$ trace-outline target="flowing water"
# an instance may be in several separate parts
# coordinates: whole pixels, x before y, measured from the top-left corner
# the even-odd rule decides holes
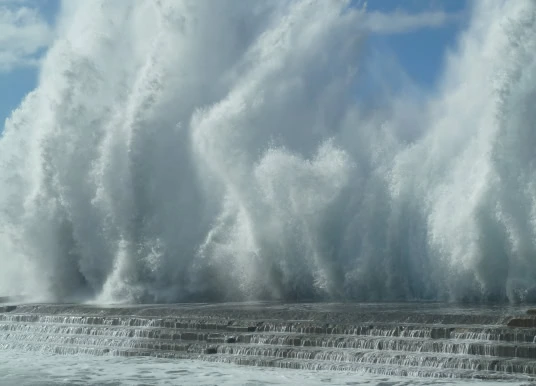
[[[227,304],[201,304],[126,306],[110,306],[41,304],[0,307],[0,358],[4,358],[5,381],[14,382],[19,379],[32,383],[43,377],[56,385],[64,376],[67,382],[109,382],[149,384],[203,384],[203,378],[216,384],[258,382],[257,384],[287,383],[302,384],[301,377],[319,382],[347,384],[426,384],[497,383],[523,385],[536,384],[536,311],[517,307],[475,307],[438,304],[328,304],[231,303]],[[287,370],[276,373],[273,368]],[[34,362],[28,369],[24,364]]]
[[[323,383],[387,385],[445,383],[444,379],[457,378],[480,382],[532,383],[536,372],[536,321],[524,308],[451,306],[439,303],[357,304],[361,301],[436,301],[513,304],[536,301],[536,2],[532,0],[474,0],[454,47],[447,54],[437,83],[421,90],[368,42],[369,33],[383,33],[377,17],[355,1],[155,0],[63,0],[54,40],[40,65],[39,83],[7,120],[0,137],[0,295],[37,304],[0,306],[0,380],[11,384],[172,383],[179,372],[184,383]],[[353,303],[316,305],[261,303],[127,307],[90,305],[246,301],[344,301]],[[64,306],[38,302],[76,302]],[[385,79],[400,80],[386,87]]]
[[[68,357],[44,355],[40,353],[17,353],[0,351],[0,384],[5,385],[32,386],[83,385],[116,386],[128,385],[132,386],[169,385],[238,386],[300,385],[321,386],[363,385],[376,386],[429,386],[433,385],[480,386],[516,386],[527,385],[522,382],[503,382],[499,383],[479,380],[470,380],[456,381],[440,379],[421,379],[409,377],[380,376],[350,372],[304,371],[250,367],[244,368],[231,365],[217,364],[188,360],[179,362],[163,359],[144,358],[98,357],[81,355]]]

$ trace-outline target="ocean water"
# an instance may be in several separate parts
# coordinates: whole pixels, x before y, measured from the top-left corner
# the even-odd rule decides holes
[[[31,307],[0,312],[0,384],[368,384],[373,385],[448,384],[452,381],[353,373],[247,367],[177,358],[183,355],[270,364],[284,357],[288,366],[369,366],[394,373],[405,363],[412,368],[461,373],[533,369],[535,331],[511,334],[502,319],[493,325],[472,315],[421,314],[408,301],[520,304],[536,301],[536,2],[532,0],[476,0],[469,3],[466,14],[445,15],[434,11],[413,16],[398,12],[379,15],[361,7],[363,2],[314,0],[136,0],[62,0],[54,37],[39,65],[38,83],[6,121],[0,136],[0,299],[79,304],[73,314],[35,314]],[[389,327],[375,310],[373,324],[336,327],[346,315],[343,303],[329,329],[342,336],[310,336],[329,327],[319,324],[310,330],[289,318],[272,324],[264,314],[252,325],[243,325],[234,308],[225,311],[213,335],[196,338],[204,322],[148,320],[144,314],[125,319],[92,315],[85,319],[76,315],[90,304],[159,304],[209,302],[191,310],[192,316],[219,302],[253,301],[398,302],[414,318],[411,326],[398,326],[399,309],[391,313]],[[423,88],[412,82],[394,62],[368,39],[371,34],[400,34],[412,19],[461,22],[456,42],[445,55],[436,84]],[[109,356],[112,343],[120,353],[177,355],[174,360]],[[420,324],[441,323],[444,317],[458,323],[451,329]],[[284,312],[275,306],[265,313],[273,316]],[[296,306],[301,316],[309,314],[308,306]],[[231,317],[244,331],[225,324]],[[453,384],[487,384],[463,380]],[[81,355],[90,350],[103,356]],[[51,355],[58,350],[72,355]]]
[[[170,360],[151,358],[102,357],[87,355],[75,355],[71,356],[53,355],[36,352],[0,351],[0,385],[11,386],[93,385],[111,386],[128,385],[133,386],[166,385],[217,386],[221,385],[266,386],[275,385],[318,386],[341,385],[398,386],[452,385],[463,386],[513,386],[530,385],[526,382],[497,382],[474,380],[425,379],[413,377],[404,377],[382,376],[352,372],[311,371],[249,367],[227,364],[216,364],[193,360]]]

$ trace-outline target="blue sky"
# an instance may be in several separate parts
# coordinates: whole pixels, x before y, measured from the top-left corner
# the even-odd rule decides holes
[[[39,58],[46,50],[46,46],[53,40],[53,27],[60,4],[60,0],[0,0],[0,132],[3,128],[3,122],[18,105],[24,96],[35,87],[38,79],[38,67],[36,63],[31,63],[32,59]],[[14,56],[21,60],[7,60],[7,64],[5,58],[13,58]],[[32,11],[23,16],[22,10]]]
[[[365,51],[365,55],[375,55],[389,60],[401,68],[411,82],[424,89],[432,88],[441,72],[444,56],[449,48],[455,47],[457,36],[466,23],[469,12],[468,6],[469,2],[465,0],[369,0],[367,6],[370,17],[369,34]],[[36,86],[38,79],[38,60],[54,38],[54,25],[60,6],[60,0],[0,0],[0,132],[3,128],[3,122],[18,105],[24,96]],[[392,22],[392,30],[387,29],[383,15],[397,15],[398,24]],[[355,1],[357,5],[364,1]]]
[[[401,33],[391,34],[381,34],[371,35],[368,42],[369,46],[379,50],[383,50],[391,53],[412,80],[422,87],[429,87],[433,85],[441,71],[446,50],[455,47],[457,37],[461,29],[465,27],[470,12],[468,0],[373,0],[368,2],[367,10],[371,11],[386,12],[405,12],[417,14],[427,12],[441,11],[453,16],[451,20],[437,27],[416,29]]]

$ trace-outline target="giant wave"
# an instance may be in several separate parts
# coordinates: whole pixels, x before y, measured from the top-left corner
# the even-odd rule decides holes
[[[268,299],[295,300],[384,300],[521,301],[533,299],[536,277],[536,5],[532,0],[477,1],[455,50],[448,55],[439,85],[424,97],[398,90],[382,92],[379,80],[367,78],[365,12],[342,1],[141,1],[135,2],[102,1],[64,2],[58,33],[41,66],[39,83],[7,121],[0,142],[0,292],[56,301],[147,302]],[[358,95],[376,92],[382,99],[373,109]]]

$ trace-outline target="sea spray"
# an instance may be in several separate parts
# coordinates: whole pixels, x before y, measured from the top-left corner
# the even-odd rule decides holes
[[[440,300],[531,300],[536,280],[536,159],[535,152],[536,5],[531,1],[477,1],[455,50],[448,55],[439,85],[425,99],[408,97],[404,90],[386,94],[375,113],[360,101],[369,56],[365,55],[367,12],[346,2],[302,1],[261,2],[219,1],[140,1],[133,3],[100,0],[64,5],[57,36],[42,64],[39,83],[7,121],[0,142],[0,291],[53,300],[86,300],[140,302],[265,299],[301,300],[324,299],[377,300],[435,299]]]

